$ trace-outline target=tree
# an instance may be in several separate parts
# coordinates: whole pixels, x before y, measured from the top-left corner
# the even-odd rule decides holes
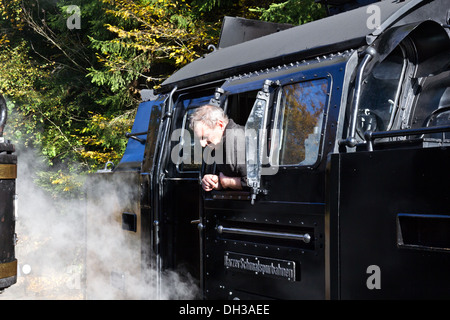
[[[79,30],[69,30],[66,25],[67,14],[64,5],[64,1],[60,1],[56,7],[54,1],[17,0],[9,1],[1,0],[0,5],[2,10],[0,25],[4,33],[0,50],[0,92],[7,98],[10,115],[5,134],[17,144],[38,149],[50,168],[44,166],[44,171],[36,173],[40,181],[68,191],[78,184],[73,184],[67,176],[78,177],[78,173],[92,171],[107,161],[120,159],[126,144],[125,133],[131,126],[135,111],[101,103],[105,96],[111,95],[107,87],[93,86],[88,76],[88,68],[96,65],[95,51],[89,47],[90,43],[87,34],[108,35],[102,29],[96,29],[99,25]],[[100,8],[96,5],[97,14]]]
[[[102,41],[91,37],[92,46],[99,51],[98,58],[102,65],[101,69],[89,68],[93,83],[101,85],[107,84],[114,93],[122,92],[132,86],[129,92],[131,97],[135,97],[139,89],[146,88],[152,88],[158,85],[177,69],[206,53],[207,46],[216,39],[218,26],[194,19],[194,14],[190,5],[184,0],[100,0],[105,4],[107,13],[117,18],[120,23],[106,25],[107,29],[116,35],[113,39]]]
[[[286,23],[295,25],[299,25],[322,18],[326,16],[326,9],[320,4],[315,2],[315,0],[289,0],[278,3],[271,3],[268,8],[262,8],[250,9],[251,11],[258,12],[261,20],[282,23]]]
[[[242,0],[238,1],[232,0],[195,0],[194,2],[198,9],[198,13],[208,13],[209,19],[220,19],[225,15],[237,16],[250,19],[254,19],[279,23],[286,23],[296,25],[303,24],[326,16],[326,9],[320,4],[312,0]]]

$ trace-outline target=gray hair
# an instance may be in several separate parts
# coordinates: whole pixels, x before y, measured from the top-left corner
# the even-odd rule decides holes
[[[223,121],[227,125],[229,120],[223,109],[217,106],[208,104],[198,108],[190,117],[190,128],[193,130],[196,123],[201,122],[208,126],[209,128],[213,128],[219,120]]]

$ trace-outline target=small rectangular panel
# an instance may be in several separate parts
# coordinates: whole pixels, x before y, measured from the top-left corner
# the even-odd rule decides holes
[[[422,214],[406,214],[402,213],[397,215],[397,237],[399,247],[404,248],[427,250],[450,251],[450,235],[448,231],[450,228],[450,216],[446,215]]]
[[[17,165],[13,164],[0,164],[0,179],[16,179],[17,177]]]
[[[224,257],[224,267],[228,270],[243,272],[247,272],[264,277],[269,277],[294,281],[296,280],[296,265],[294,261],[283,260],[265,257],[244,254],[226,251]]]
[[[124,212],[122,214],[122,229],[124,230],[136,232],[137,230],[137,218],[136,214],[132,213]]]
[[[13,261],[6,263],[1,263],[0,266],[0,279],[11,277],[17,275],[17,260],[13,260]]]

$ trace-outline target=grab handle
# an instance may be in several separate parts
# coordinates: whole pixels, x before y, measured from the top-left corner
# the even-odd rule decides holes
[[[227,233],[232,234],[246,235],[255,236],[267,237],[272,238],[277,238],[293,240],[300,240],[308,244],[311,240],[311,236],[307,233],[303,234],[299,234],[279,232],[274,232],[258,230],[249,229],[241,228],[230,228],[220,225],[215,228],[219,234]]]

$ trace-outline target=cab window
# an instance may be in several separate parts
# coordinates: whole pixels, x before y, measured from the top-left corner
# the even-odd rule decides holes
[[[151,106],[148,129],[144,150],[142,170],[146,171],[151,169],[153,167],[156,147],[158,138],[158,134],[160,129],[161,117],[166,99],[166,97],[162,96],[155,101]],[[152,103],[150,102],[145,102],[145,104]]]
[[[392,124],[399,101],[401,86],[406,65],[406,61],[401,47],[397,47],[387,58],[373,68],[373,70],[363,82],[363,90],[361,97],[358,113],[357,126],[357,131],[360,137],[364,137],[364,133],[369,130],[372,131],[385,131],[391,129]]]
[[[236,94],[230,94],[227,99],[226,109],[228,117],[236,123],[240,125],[245,126],[246,123],[256,98],[258,90],[252,91],[244,92]]]
[[[172,159],[175,164],[179,172],[199,171],[201,168],[203,153],[199,141],[194,137],[194,133],[190,127],[190,118],[197,108],[206,104],[210,103],[212,96],[204,96],[191,97],[183,99],[178,102],[178,107],[183,113],[177,122],[175,129],[182,129],[173,133]],[[257,91],[249,91],[229,95],[223,105],[229,118],[233,119],[237,123],[244,126],[256,97]]]
[[[271,156],[280,165],[311,165],[315,164],[318,158],[323,121],[324,110],[327,103],[328,79],[317,79],[317,80],[302,82],[283,86],[280,93],[278,113],[275,117],[275,127],[274,134],[280,137],[272,136],[272,149],[278,153],[278,158]]]

